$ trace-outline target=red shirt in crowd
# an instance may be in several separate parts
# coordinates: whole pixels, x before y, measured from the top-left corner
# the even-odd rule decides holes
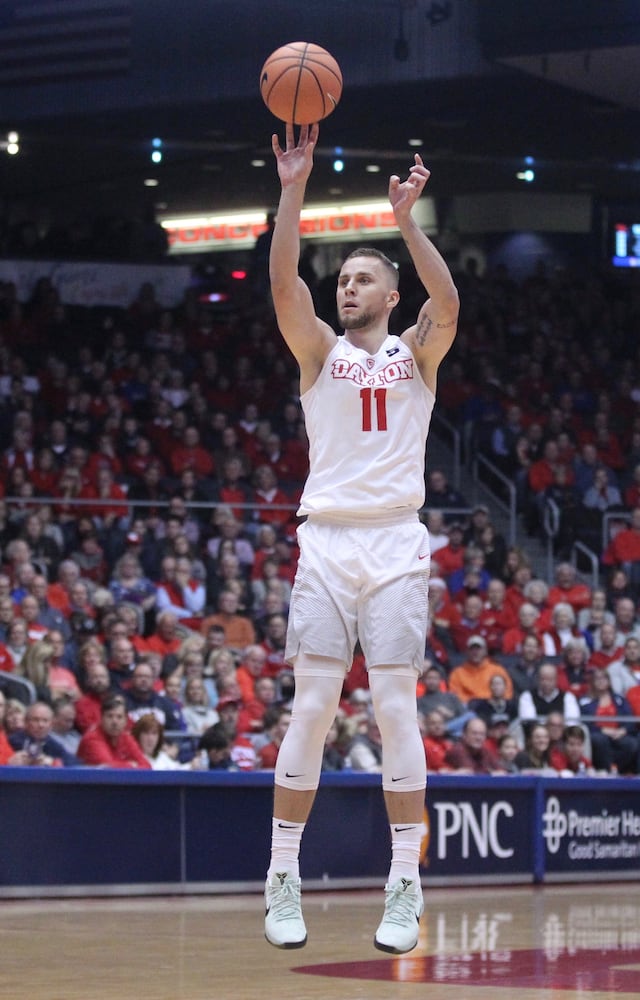
[[[604,552],[602,560],[605,565],[618,565],[625,562],[636,562],[640,561],[640,532],[632,528],[627,528],[619,531],[615,536]]]
[[[80,697],[75,704],[76,719],[75,724],[77,729],[80,733],[84,733],[95,726],[99,724],[101,718],[102,696],[88,692]]]
[[[576,583],[568,588],[555,586],[550,588],[547,600],[549,605],[552,607],[561,602],[569,603],[576,613],[584,608],[590,607],[591,599],[591,590],[586,584],[580,583]]]
[[[434,772],[440,770],[445,762],[445,757],[452,744],[451,740],[445,739],[434,739],[428,736],[424,736],[423,741],[425,749],[428,770]]]
[[[147,761],[134,737],[129,732],[124,732],[116,739],[115,743],[109,740],[100,726],[96,726],[84,734],[78,747],[77,755],[85,764],[95,766],[104,766],[122,769],[130,768],[143,769],[150,769],[151,765]]]

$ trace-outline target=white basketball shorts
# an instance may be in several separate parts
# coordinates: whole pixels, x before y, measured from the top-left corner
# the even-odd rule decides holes
[[[415,514],[345,525],[313,517],[298,527],[300,557],[291,598],[285,658],[292,663],[300,649],[311,656],[327,657],[351,665],[355,644],[359,640],[368,667],[383,665],[411,665],[420,673],[423,668],[428,613],[429,541],[427,530]]]

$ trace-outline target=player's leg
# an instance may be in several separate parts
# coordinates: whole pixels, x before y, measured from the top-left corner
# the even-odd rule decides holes
[[[274,809],[272,824],[271,859],[267,875],[265,933],[268,941],[276,947],[287,948],[301,947],[306,943],[307,933],[302,915],[300,898],[299,853],[303,832],[319,783],[325,739],[337,711],[345,674],[345,663],[335,660],[330,660],[299,653],[294,666],[296,682],[291,721],[278,755],[275,772]]]
[[[426,772],[426,757],[417,719],[416,690],[417,673],[413,667],[385,666],[370,669],[369,678],[373,707],[382,737],[383,757],[382,783],[391,832],[392,854],[391,865],[385,892],[385,912],[374,939],[375,946],[381,950],[399,954],[409,951],[417,945],[419,921],[423,906],[419,869],[420,846],[424,831],[423,819],[425,804]]]
[[[305,823],[312,805],[320,776],[325,739],[336,713],[347,667],[351,662],[356,639],[356,583],[357,564],[353,567],[353,549],[348,530],[308,519],[298,530],[300,557],[291,599],[285,657],[294,664],[295,690],[291,721],[278,756],[275,773],[274,812],[272,831],[272,851],[266,887],[267,909],[265,931],[268,941],[279,947],[300,947],[306,942],[306,931],[300,905],[299,850]]]

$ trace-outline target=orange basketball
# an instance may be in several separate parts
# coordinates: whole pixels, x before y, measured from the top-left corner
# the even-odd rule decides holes
[[[272,113],[280,120],[298,125],[307,125],[325,119],[335,108],[342,94],[342,75],[338,63],[325,49],[313,43],[293,42],[280,47],[267,58],[260,75],[260,89],[263,100]]]

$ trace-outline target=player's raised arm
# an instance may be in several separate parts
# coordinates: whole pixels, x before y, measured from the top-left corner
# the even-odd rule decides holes
[[[272,147],[276,158],[281,187],[281,195],[277,211],[277,217],[271,246],[269,267],[272,297],[280,331],[300,365],[303,382],[315,378],[328,351],[331,338],[335,336],[329,327],[316,317],[311,293],[298,273],[300,250],[300,218],[307,182],[313,166],[313,153],[318,137],[318,126],[302,126],[296,143],[293,124],[286,124],[286,149],[282,149],[277,134],[272,137]]]
[[[411,168],[407,179],[403,182],[395,175],[390,178],[389,197],[398,226],[409,251],[418,276],[430,297],[420,311],[416,325],[408,329],[402,336],[410,345],[418,361],[425,381],[434,389],[437,367],[449,349],[455,337],[459,308],[459,298],[452,276],[446,263],[436,248],[415,222],[411,213],[429,178],[430,172],[424,165],[420,156],[416,154],[414,164]]]

